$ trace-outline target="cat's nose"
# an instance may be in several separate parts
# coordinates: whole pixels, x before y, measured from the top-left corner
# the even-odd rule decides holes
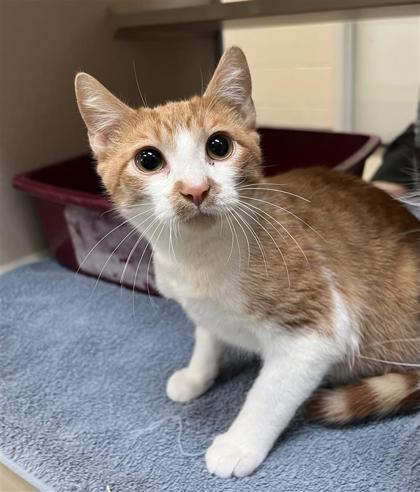
[[[202,203],[208,194],[210,187],[208,182],[204,182],[199,185],[188,185],[187,183],[183,183],[182,187],[180,191],[184,198],[198,206]]]

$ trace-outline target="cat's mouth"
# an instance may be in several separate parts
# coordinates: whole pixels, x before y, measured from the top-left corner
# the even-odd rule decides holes
[[[194,227],[199,226],[204,227],[208,227],[214,224],[222,215],[221,211],[217,210],[213,207],[210,207],[203,205],[200,206],[188,207],[188,209],[180,210],[176,210],[176,214],[179,221],[189,226]]]
[[[208,228],[215,224],[217,222],[218,216],[214,214],[209,214],[202,211],[200,211],[192,216],[183,220],[183,223],[187,226],[191,228],[197,228],[201,230]]]

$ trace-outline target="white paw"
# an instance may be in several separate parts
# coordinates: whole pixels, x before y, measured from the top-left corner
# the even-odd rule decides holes
[[[172,400],[178,402],[186,402],[196,398],[205,392],[211,385],[212,381],[200,380],[200,378],[194,378],[188,368],[184,368],[175,372],[168,380],[166,388],[167,396]]]
[[[250,474],[261,464],[267,453],[257,451],[259,450],[243,444],[236,443],[235,440],[226,433],[216,437],[213,443],[208,449],[206,453],[206,460],[207,468],[209,472],[222,478],[228,478],[233,476],[238,477],[243,477]]]

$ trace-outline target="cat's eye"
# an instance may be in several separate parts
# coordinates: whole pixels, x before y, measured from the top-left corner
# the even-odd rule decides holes
[[[233,146],[232,140],[226,135],[220,133],[216,133],[209,137],[206,144],[206,151],[209,157],[214,160],[220,160],[225,159],[232,154]]]
[[[164,165],[164,160],[163,156],[160,151],[152,147],[148,147],[141,150],[135,155],[134,160],[135,164],[141,171],[146,172],[155,172],[161,169]]]

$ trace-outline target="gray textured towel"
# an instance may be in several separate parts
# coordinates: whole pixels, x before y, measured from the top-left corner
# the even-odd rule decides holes
[[[209,476],[205,468],[203,453],[215,434],[226,429],[236,414],[256,373],[256,363],[237,356],[230,362],[226,361],[216,387],[199,399],[187,405],[171,403],[165,396],[165,382],[173,370],[182,366],[187,361],[192,341],[190,324],[175,303],[162,299],[152,299],[100,281],[96,287],[93,279],[76,275],[47,260],[0,276],[0,460],[36,482],[41,490],[60,492],[104,492],[109,484],[112,492],[173,491],[209,492],[226,491],[327,492],[332,491],[411,492],[420,491],[420,418],[418,414],[368,423],[340,430],[307,424],[298,419],[282,437],[264,464],[253,476],[242,479],[223,480]]]

